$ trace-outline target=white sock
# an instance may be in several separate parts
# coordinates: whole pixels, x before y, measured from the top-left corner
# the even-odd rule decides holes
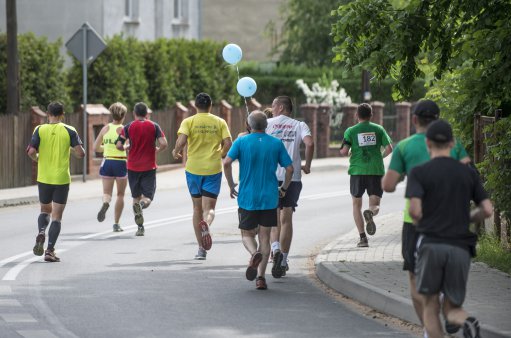
[[[280,250],[280,243],[277,241],[273,242],[271,245],[271,249],[274,254],[276,250]]]
[[[424,338],[428,338],[428,335],[425,329],[424,330]]]
[[[288,253],[284,253],[283,251],[282,255],[283,253],[283,257],[282,261],[281,266],[287,266],[287,261]]]

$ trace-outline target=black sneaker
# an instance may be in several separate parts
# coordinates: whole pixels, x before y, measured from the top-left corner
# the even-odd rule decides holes
[[[282,273],[282,277],[285,277],[287,272],[289,269],[289,263],[285,263],[287,264],[285,266],[281,266]]]
[[[139,226],[137,231],[135,235],[136,236],[144,236],[145,232],[145,230],[143,226]]]
[[[282,252],[280,250],[276,250],[274,253],[272,269],[271,272],[273,277],[276,278],[281,278],[282,276],[282,272],[281,265],[283,258]]]
[[[452,323],[451,323],[446,320],[445,321],[445,330],[448,334],[453,335],[457,333],[461,327],[459,325]]]
[[[138,202],[134,204],[133,205],[133,209],[135,217],[134,216],[135,222],[140,228],[141,225],[142,227],[144,222],[143,213],[142,211],[143,207],[142,202]]]
[[[468,317],[465,321],[464,325],[463,326],[463,334],[464,338],[481,338],[480,333],[480,327],[479,323],[477,319],[473,317]]]
[[[113,224],[113,232],[122,232],[123,230],[120,226],[119,224]]]
[[[360,240],[357,245],[357,247],[369,247],[368,242],[368,241],[367,237],[363,237],[365,238],[360,238]]]
[[[109,207],[109,203],[104,202],[100,210],[97,215],[97,219],[99,222],[103,222],[105,218],[106,212],[107,211]]]
[[[34,255],[41,256],[42,256],[44,252],[45,234],[46,233],[42,232],[38,234],[36,238],[36,243],[34,247],[33,246],[33,251]]]
[[[376,226],[373,220],[373,212],[370,210],[365,210],[363,213],[364,218],[366,222],[366,230],[367,234],[371,235],[371,236],[375,234],[376,230]]]

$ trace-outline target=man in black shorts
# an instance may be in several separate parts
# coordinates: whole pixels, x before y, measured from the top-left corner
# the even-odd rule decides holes
[[[67,202],[69,187],[71,180],[69,168],[70,151],[78,158],[83,158],[85,154],[81,141],[74,127],[62,123],[64,112],[63,105],[59,102],[51,102],[47,108],[48,123],[37,126],[34,131],[27,151],[28,156],[34,161],[38,163],[38,171],[37,178],[41,211],[38,220],[38,233],[33,251],[35,255],[41,256],[45,253],[44,260],[50,262],[59,262],[60,258],[56,256],[54,248],[61,229],[61,222],[64,209]],[[50,214],[51,220],[47,250],[44,252],[45,232],[47,227],[50,222]]]
[[[454,144],[452,130],[449,124],[441,119],[431,124],[426,133],[426,141],[432,160],[412,169],[409,176],[405,196],[410,199],[409,213],[417,227],[419,237],[417,242],[416,281],[416,288],[423,297],[423,322],[429,338],[444,337],[440,316],[441,305],[439,299],[440,291],[444,294],[443,310],[446,320],[452,324],[463,326],[463,333],[466,338],[479,337],[479,323],[474,317],[470,317],[462,307],[465,298],[467,281],[471,260],[475,253],[477,235],[469,230],[470,221],[480,221],[492,215],[492,205],[481,183],[477,172],[472,168],[461,163],[449,155]],[[470,212],[470,201],[476,202],[477,208]]]
[[[270,235],[271,229],[277,226],[277,209],[279,194],[283,197],[291,182],[293,171],[292,161],[281,141],[264,133],[268,123],[265,114],[259,111],[253,111],[248,118],[251,134],[238,138],[232,145],[224,161],[224,171],[230,190],[231,199],[238,196],[239,209],[238,214],[243,244],[251,256],[250,262],[245,274],[248,280],[253,280],[257,277],[256,288],[262,290],[267,289],[265,273],[270,251]],[[233,180],[232,169],[232,162],[237,159],[239,161],[240,183],[239,197],[235,189],[236,185]],[[279,188],[276,174],[277,164],[286,169],[286,174],[282,184]],[[255,238],[257,233],[259,238],[259,248]]]
[[[358,120],[357,124],[347,129],[344,134],[343,144],[341,148],[341,155],[346,156],[351,148],[350,165],[348,171],[350,178],[350,191],[352,196],[353,208],[353,215],[356,226],[359,233],[360,239],[357,245],[359,247],[368,247],[368,240],[364,228],[364,218],[366,222],[366,230],[369,235],[375,235],[376,227],[372,217],[378,215],[380,202],[383,192],[381,185],[381,179],[384,174],[384,169],[383,158],[389,155],[392,151],[392,141],[383,127],[370,121],[372,117],[372,108],[368,103],[364,103],[358,106],[356,116]],[[369,207],[362,214],[362,197],[366,190],[369,197]],[[381,149],[384,148],[383,155]]]

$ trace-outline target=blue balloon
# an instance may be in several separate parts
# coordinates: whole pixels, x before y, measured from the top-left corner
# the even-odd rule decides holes
[[[244,97],[249,97],[253,96],[257,89],[257,86],[256,81],[249,77],[244,77],[240,79],[239,80],[237,84],[237,90],[240,95]]]
[[[238,45],[234,44],[227,44],[223,49],[222,55],[225,61],[228,63],[233,65],[238,63],[241,60],[242,56],[242,51],[240,47]]]

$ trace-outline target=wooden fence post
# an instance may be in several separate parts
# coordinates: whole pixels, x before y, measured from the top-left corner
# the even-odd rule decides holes
[[[44,113],[38,106],[35,106],[31,107],[31,120],[32,128],[30,129],[34,130],[36,126],[46,123],[47,119],[46,113]],[[37,163],[32,161],[32,184],[36,184],[37,180]]]
[[[229,130],[231,130],[232,124],[232,106],[225,100],[221,100],[220,105],[220,117],[223,118],[226,122],[228,126]]]
[[[184,119],[190,116],[190,112],[188,108],[184,106],[181,102],[176,102],[176,120],[175,122],[177,130],[178,130],[181,124]],[[182,164],[185,165],[186,163],[186,146],[183,150]]]

